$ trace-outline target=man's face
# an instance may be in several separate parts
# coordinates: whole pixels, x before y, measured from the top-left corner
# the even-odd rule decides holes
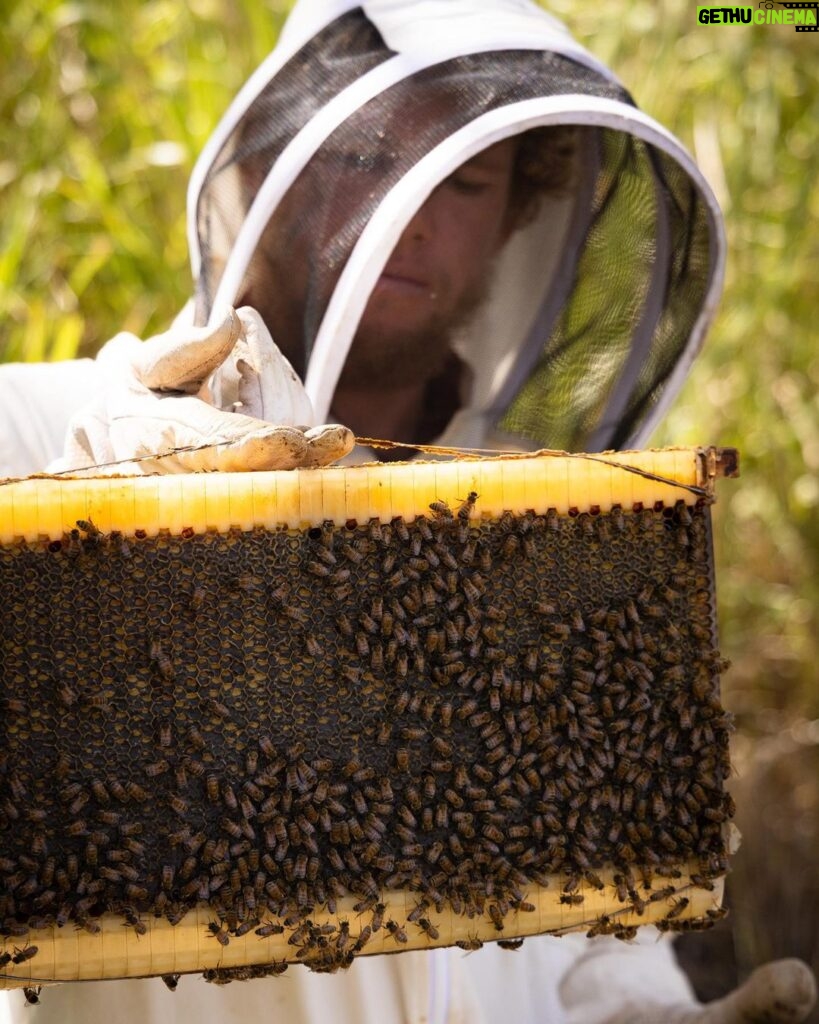
[[[370,297],[351,348],[338,386],[373,387],[401,386],[433,376],[446,360],[451,333],[470,316],[484,297],[494,259],[508,236],[509,193],[518,140],[509,139],[491,146],[461,166],[435,189],[404,230]],[[300,213],[312,197],[296,192],[279,214],[280,233],[272,234],[261,247],[264,271],[257,276],[258,286],[247,291],[243,300],[259,309],[278,344],[298,366],[300,326],[307,300],[309,259],[305,250],[306,239],[296,229]],[[343,212],[350,188],[360,187],[357,180],[346,183],[342,177],[335,179],[331,205]],[[334,225],[327,221],[321,233],[331,239]]]
[[[429,348],[446,337],[470,315],[483,299],[493,262],[507,236],[507,215],[511,180],[517,142],[511,139],[493,145],[457,169],[435,189],[404,230],[369,299],[348,360],[349,373],[359,368],[389,372],[420,372],[443,359],[446,354]]]

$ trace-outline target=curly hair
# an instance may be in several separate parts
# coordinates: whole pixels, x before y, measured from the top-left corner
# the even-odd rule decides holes
[[[568,196],[575,179],[578,132],[577,126],[570,125],[533,128],[521,134],[513,171],[509,214],[513,230],[518,230],[530,224],[537,214],[540,202],[544,195]]]

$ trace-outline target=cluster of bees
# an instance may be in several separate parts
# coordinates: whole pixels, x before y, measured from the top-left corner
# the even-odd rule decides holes
[[[692,881],[707,888],[726,870],[725,825],[734,810],[727,792],[729,717],[720,705],[707,506],[701,505],[481,517],[474,492],[456,509],[438,501],[413,521],[327,523],[315,528],[121,536],[82,520],[59,541],[11,545],[0,551],[5,687],[0,775],[0,933],[10,937],[55,924],[98,930],[102,913],[114,913],[141,935],[147,914],[178,922],[194,905],[210,905],[213,940],[287,930],[297,959],[318,971],[347,966],[382,925],[400,949],[410,929],[436,939],[432,912],[489,918],[502,939],[515,914],[531,910],[526,889],[561,879],[560,900],[569,907],[582,903],[581,882],[598,888],[600,867],[614,865],[616,899],[637,911],[689,861],[700,866]],[[344,924],[322,931],[310,916],[350,893],[367,924],[355,940]],[[383,920],[382,892],[412,889],[419,899],[407,922]],[[682,904],[671,904],[665,927],[681,926]],[[236,972],[215,970],[207,980],[232,981]],[[284,967],[241,968],[250,977]]]

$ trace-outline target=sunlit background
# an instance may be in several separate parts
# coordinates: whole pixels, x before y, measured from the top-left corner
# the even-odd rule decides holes
[[[655,444],[717,443],[741,449],[742,477],[719,487],[716,522],[721,647],[732,665],[724,677],[724,701],[736,716],[734,785],[744,839],[729,886],[730,918],[712,933],[686,937],[681,952],[702,995],[719,995],[754,966],[774,956],[799,955],[819,969],[819,399],[819,158],[819,33],[796,33],[791,26],[698,26],[695,1],[554,0],[549,6],[595,54],[613,67],[642,108],[668,126],[692,150],[725,210],[730,249],[726,289],[719,316],[686,388],[655,437]],[[113,333],[124,328],[144,337],[165,327],[187,298],[190,286],[185,231],[185,187],[193,161],[236,90],[273,45],[289,4],[244,0],[11,1],[0,36],[0,359],[44,360],[92,354]]]

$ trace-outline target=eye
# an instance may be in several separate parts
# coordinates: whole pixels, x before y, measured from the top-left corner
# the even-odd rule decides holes
[[[444,184],[449,188],[462,195],[478,195],[485,191],[490,187],[490,183],[476,176],[472,175],[467,172],[456,172],[445,180]]]

